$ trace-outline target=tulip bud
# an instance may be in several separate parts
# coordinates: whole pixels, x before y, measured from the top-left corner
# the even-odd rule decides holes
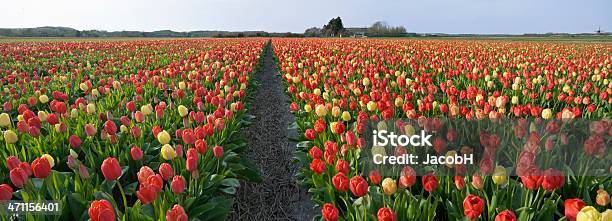
[[[604,189],[600,189],[597,191],[596,202],[597,204],[601,206],[607,206],[609,203],[610,205],[610,197],[609,193],[605,190]]]
[[[472,186],[476,189],[480,190],[484,187],[484,183],[481,177],[477,175],[473,175],[472,178]]]

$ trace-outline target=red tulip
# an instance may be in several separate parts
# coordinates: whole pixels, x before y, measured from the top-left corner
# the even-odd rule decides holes
[[[171,209],[166,212],[166,220],[169,221],[187,221],[188,219],[188,217],[184,210],[180,205],[176,204]]]
[[[147,182],[147,178],[148,180],[150,176],[154,176],[155,174],[151,168],[147,166],[142,166],[136,175],[138,178],[138,182],[141,183]]]
[[[508,210],[504,210],[495,217],[495,221],[516,221],[516,217],[514,213],[512,211]]]
[[[0,201],[2,201],[11,200],[12,198],[13,190],[9,185],[5,184],[0,184]]]
[[[155,187],[151,184],[145,183],[141,183],[139,187],[139,189],[136,193],[137,196],[140,201],[144,204],[148,204],[152,202],[156,199],[158,191],[157,192],[157,187]]]
[[[564,214],[567,219],[571,221],[575,221],[578,213],[582,208],[586,206],[585,202],[578,198],[571,198],[573,199],[568,199],[564,201]]]
[[[316,158],[320,159],[323,155],[323,153],[321,149],[316,146],[314,146],[310,149],[309,153],[312,158]]]
[[[345,174],[344,176],[344,173],[339,172],[341,173],[336,174],[332,179],[332,183],[337,190],[341,192],[348,190],[349,186],[349,180]]]
[[[193,148],[189,148],[187,151],[187,161],[186,163],[187,171],[191,171],[192,172],[197,170],[198,168],[198,159],[199,159],[197,150]]]
[[[314,140],[316,133],[313,129],[308,129],[306,130],[304,136],[305,134],[306,139],[310,140]]]
[[[322,160],[318,158],[314,158],[310,165],[310,169],[315,173],[318,174],[322,174],[326,169],[326,163]]]
[[[461,176],[455,176],[454,178],[454,182],[457,189],[462,190],[465,186],[465,182],[463,177]]]
[[[186,184],[186,181],[184,177],[179,175],[180,176],[174,176],[172,180],[171,187],[172,191],[176,194],[180,194],[184,192]]]
[[[135,146],[131,148],[130,153],[132,159],[136,161],[141,160],[143,156],[143,152],[140,147],[136,146]]]
[[[11,182],[12,182],[15,187],[22,188],[27,181],[28,181],[29,177],[26,171],[24,170],[20,167],[15,167],[17,168],[12,169],[9,174]]]
[[[367,182],[363,177],[359,176],[354,176],[354,177],[350,179],[350,189],[354,196],[361,197],[367,194],[368,190],[368,186],[369,187]]]
[[[405,166],[402,170],[400,174],[399,185],[400,188],[405,188],[413,186],[416,182],[416,173],[413,168],[409,166]]]
[[[463,202],[464,214],[469,220],[473,220],[479,217],[481,214],[484,208],[484,201],[479,197],[475,195],[471,194],[465,198]]]
[[[200,139],[195,141],[195,146],[197,150],[200,154],[205,154],[207,150],[207,144],[205,140],[202,140]]]
[[[71,147],[75,149],[80,147],[81,143],[81,139],[76,135],[71,135],[69,138],[69,142],[71,146]]]
[[[561,188],[564,184],[565,178],[563,174],[559,171],[552,168],[548,169],[543,172],[542,181],[542,187],[544,190],[551,191],[555,189]]]
[[[101,166],[101,168],[103,175],[107,181],[111,181],[115,180],[121,176],[122,174],[122,170],[117,159],[111,157],[107,157],[103,162]]]
[[[372,183],[372,184],[377,185],[382,181],[382,177],[378,171],[379,170],[373,170],[369,172],[369,178]]]
[[[426,191],[431,193],[432,192],[437,188],[438,184],[438,182],[437,177],[430,174],[422,177],[422,184],[424,188]]]
[[[170,164],[166,163],[162,163],[159,167],[159,173],[163,179],[164,180],[168,181],[169,180],[174,176],[174,172],[172,167]]]
[[[88,214],[91,220],[92,221],[114,221],[116,217],[113,206],[107,201],[105,200],[96,200],[91,202],[90,207],[88,210]]]
[[[397,220],[396,215],[392,210],[392,209],[385,207],[378,209],[377,215],[378,221],[395,221]]]
[[[109,135],[113,135],[116,134],[117,128],[116,124],[112,121],[111,120],[107,120],[104,124],[104,129]]]
[[[14,156],[9,156],[6,160],[6,165],[9,170],[9,171],[17,167],[19,167],[19,165],[21,162],[19,159]]]
[[[339,212],[337,208],[333,205],[329,203],[326,203],[322,208],[322,213],[321,211],[323,218],[327,221],[334,221],[338,220],[339,214]]]
[[[31,166],[34,176],[38,178],[45,178],[50,174],[51,170],[51,166],[48,160],[44,157],[39,157],[41,158],[38,158],[33,161]]]
[[[129,101],[131,102],[126,103],[126,111],[127,109],[130,113],[131,112],[135,111],[136,107],[134,101]]]
[[[525,187],[526,188],[532,190],[536,189],[540,187],[542,182],[543,181],[542,176],[521,176],[521,181]]]
[[[340,159],[336,161],[336,165],[335,168],[337,172],[347,174],[350,172],[350,166],[348,162],[344,160]]]
[[[214,157],[219,158],[223,157],[224,150],[223,147],[219,146],[215,146],[213,149],[213,153]]]

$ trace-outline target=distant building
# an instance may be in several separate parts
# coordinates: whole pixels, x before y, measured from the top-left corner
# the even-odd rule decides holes
[[[368,32],[368,28],[363,28],[353,27],[351,28],[345,28],[345,32],[346,36],[350,36],[354,38],[362,38],[367,37]]]

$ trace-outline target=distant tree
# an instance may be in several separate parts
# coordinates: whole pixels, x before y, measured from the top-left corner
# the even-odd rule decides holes
[[[337,18],[332,18],[328,23],[328,24],[323,26],[323,30],[322,31],[324,35],[329,36],[337,36],[345,31],[342,21],[340,17],[335,17]]]
[[[312,27],[310,28],[305,30],[304,35],[307,37],[317,37],[321,36],[322,32],[322,29],[316,27]]]
[[[393,37],[402,36],[406,34],[406,29],[402,26],[391,26],[386,23],[386,22],[381,21],[377,21],[369,28],[368,29],[368,35],[370,36],[389,37]]]

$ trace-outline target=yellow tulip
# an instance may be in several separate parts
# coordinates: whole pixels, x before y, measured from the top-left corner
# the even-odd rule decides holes
[[[170,134],[166,131],[164,130],[157,134],[157,138],[160,143],[164,145],[169,143],[171,139]]]
[[[577,221],[600,221],[601,215],[594,207],[590,206],[584,206],[577,215],[576,220]]]
[[[46,121],[47,117],[47,113],[44,111],[38,111],[37,115],[41,122],[42,121]]]
[[[545,108],[542,112],[542,118],[547,119],[551,119],[553,115],[552,110],[548,108],[546,110]]]
[[[6,143],[12,144],[17,142],[18,140],[17,134],[11,130],[7,130],[5,131],[4,131],[3,135]]]
[[[316,115],[320,117],[324,117],[327,113],[327,110],[325,106],[323,105],[316,105],[315,110]]]
[[[124,125],[121,125],[120,128],[120,132],[124,133],[128,132],[128,128]]]
[[[89,103],[86,108],[87,113],[90,114],[94,114],[96,111],[96,107],[94,103]]]
[[[163,159],[167,160],[171,160],[175,158],[176,157],[176,153],[174,149],[171,145],[167,144],[166,144],[162,146],[161,150],[161,154],[163,158]]]
[[[74,108],[72,109],[71,110],[70,117],[73,118],[77,118],[78,116],[78,109]]]
[[[84,83],[80,83],[79,86],[79,88],[83,91],[87,91],[89,89],[88,85]]]
[[[179,105],[178,107],[178,111],[180,116],[183,117],[187,116],[188,112],[188,108],[182,105]]]
[[[148,115],[152,113],[153,109],[151,105],[149,104],[141,106],[141,111],[144,115]]]
[[[410,124],[406,124],[404,127],[405,136],[406,135],[411,136],[415,134],[416,132],[415,128],[411,125]]]
[[[386,178],[382,181],[382,185],[383,191],[384,191],[386,195],[392,195],[396,192],[397,188],[397,186],[396,181],[390,178]]]
[[[507,180],[508,181],[507,177],[507,173],[506,169],[502,166],[496,166],[493,173],[492,179],[495,184],[500,185],[506,184]]]
[[[610,209],[608,209],[602,213],[601,214],[601,221],[612,221],[612,210]]]
[[[44,94],[39,96],[39,101],[44,104],[48,102],[49,100],[48,96]]]
[[[311,105],[307,104],[304,106],[304,111],[308,113],[312,111],[312,109]]]
[[[10,115],[6,113],[1,113],[0,116],[0,127],[6,127],[11,124],[11,122]]]
[[[394,102],[394,105],[397,107],[401,107],[403,104],[403,98],[399,97],[397,97]]]
[[[377,107],[376,103],[372,101],[369,101],[366,106],[368,107],[366,108],[370,111],[375,111]]]
[[[342,114],[342,120],[346,122],[351,120],[351,116],[349,112],[348,111],[344,111]]]

